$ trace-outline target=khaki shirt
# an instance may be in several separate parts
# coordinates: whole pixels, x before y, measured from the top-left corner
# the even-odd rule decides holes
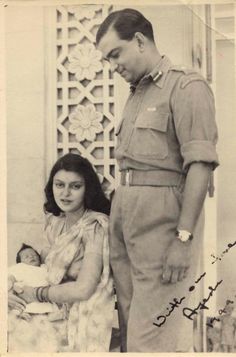
[[[212,164],[213,170],[218,164],[218,159],[215,147],[217,140],[217,129],[215,119],[215,110],[213,93],[204,78],[199,74],[183,67],[173,66],[167,57],[163,56],[152,72],[141,80],[136,87],[131,87],[131,92],[124,109],[122,119],[116,130],[117,140],[117,145],[115,154],[121,171],[126,169],[149,170],[167,170],[181,173],[186,172],[190,164],[194,162],[204,162]]]

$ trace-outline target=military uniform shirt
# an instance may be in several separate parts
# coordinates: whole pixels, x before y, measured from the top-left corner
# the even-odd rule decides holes
[[[218,165],[218,159],[215,148],[217,140],[217,129],[215,121],[215,110],[213,93],[205,80],[200,74],[179,66],[173,66],[167,57],[163,56],[151,73],[142,78],[136,87],[131,86],[131,92],[124,109],[122,119],[116,130],[117,139],[116,156],[120,169],[153,170],[166,170],[182,173],[187,171],[190,164],[194,162],[205,162],[211,164],[213,169]]]

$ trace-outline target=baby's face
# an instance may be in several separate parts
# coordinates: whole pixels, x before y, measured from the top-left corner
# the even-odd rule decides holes
[[[27,248],[20,252],[20,254],[21,262],[26,264],[36,266],[40,266],[40,260],[38,254],[31,248]]]

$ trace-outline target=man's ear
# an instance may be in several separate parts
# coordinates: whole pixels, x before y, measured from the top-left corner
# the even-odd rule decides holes
[[[140,32],[136,32],[134,35],[135,38],[138,44],[138,46],[141,52],[143,52],[145,47],[146,41],[147,40],[145,36]]]

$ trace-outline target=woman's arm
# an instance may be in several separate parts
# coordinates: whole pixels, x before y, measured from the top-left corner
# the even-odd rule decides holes
[[[87,235],[85,251],[81,267],[78,273],[76,281],[66,283],[53,286],[50,287],[47,293],[50,301],[58,303],[72,303],[76,301],[88,300],[92,295],[95,291],[100,281],[103,268],[103,254],[104,230],[98,223],[94,230],[87,231]],[[31,302],[37,300],[36,292],[34,288],[28,287],[25,286],[21,295],[27,302]]]
[[[102,272],[103,264],[102,259],[102,255],[92,252],[88,252],[84,257],[83,262],[76,281],[66,283],[53,286],[50,286],[48,293],[48,297],[51,302],[59,303],[72,303],[78,301],[88,300],[92,295],[95,291],[97,286],[100,281]],[[30,302],[37,301],[36,293],[36,289],[28,286],[24,286],[22,293],[18,294],[21,297],[28,303]]]
[[[72,282],[65,283],[60,285],[50,287],[48,294],[50,301],[58,303],[63,303],[65,302],[72,303],[76,301],[88,300],[92,295],[95,291],[100,281],[102,272],[103,264],[102,259],[102,255],[96,253],[90,252],[92,253],[87,253],[84,257],[82,266],[80,270],[76,281]]]

